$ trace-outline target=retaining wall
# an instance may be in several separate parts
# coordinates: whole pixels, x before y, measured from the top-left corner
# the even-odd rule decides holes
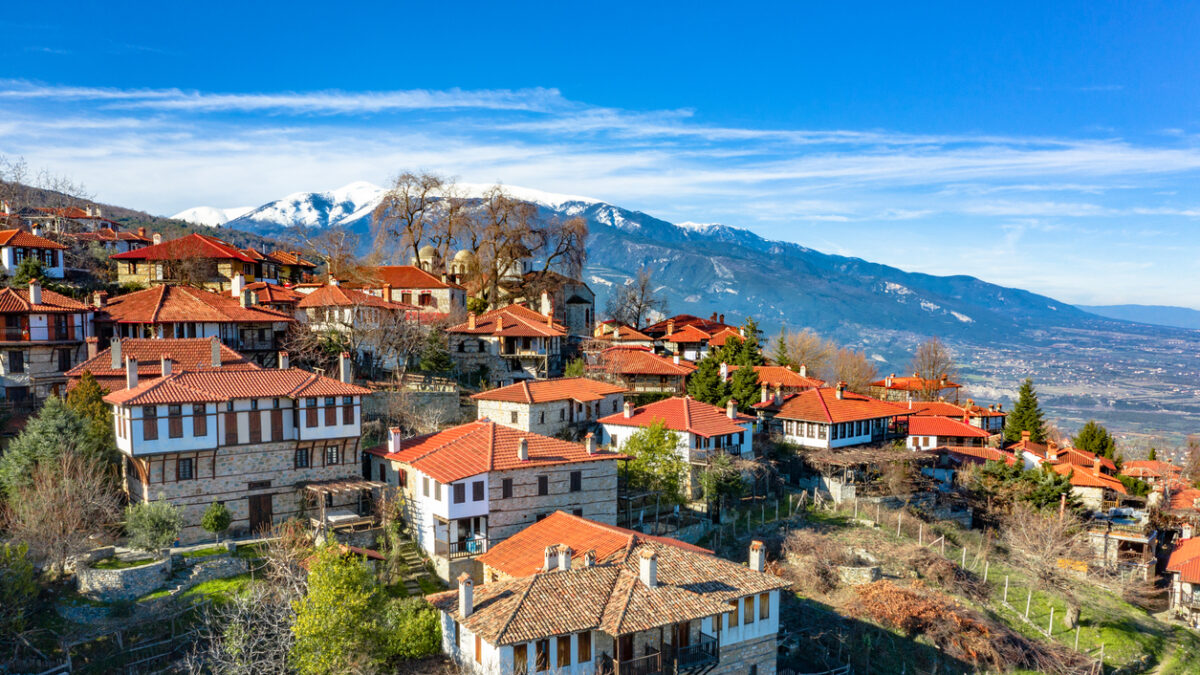
[[[82,594],[97,600],[108,602],[123,600],[134,600],[163,586],[171,575],[171,563],[169,558],[137,567],[121,569],[98,569],[81,565],[76,571],[78,591]]]

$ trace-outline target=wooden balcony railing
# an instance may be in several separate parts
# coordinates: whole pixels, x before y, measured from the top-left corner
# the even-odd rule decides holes
[[[668,666],[663,657],[663,653],[659,651],[644,656],[614,663],[614,675],[659,675],[667,672],[666,667]]]
[[[476,537],[460,541],[450,542],[439,540],[435,540],[435,554],[452,560],[476,556],[485,553],[488,549],[489,541],[488,537]]]
[[[717,638],[700,632],[699,639],[696,643],[682,647],[677,650],[675,659],[677,672],[683,672],[689,669],[696,668],[716,662],[719,658],[719,647]]]

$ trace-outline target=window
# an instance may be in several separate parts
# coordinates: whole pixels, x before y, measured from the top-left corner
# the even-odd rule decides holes
[[[481,636],[477,633],[475,636],[474,654],[474,658],[477,663],[482,663],[482,643]]]
[[[182,405],[168,405],[168,432],[169,438],[180,438],[183,436]]]
[[[340,464],[340,450],[339,446],[331,446],[326,447],[325,454],[325,465],[336,465]]]
[[[615,413],[618,411],[618,402],[615,398],[612,402],[612,412]]]
[[[544,513],[540,513],[535,516],[535,522],[539,522],[547,517],[548,514]]]
[[[354,423],[355,412],[354,412],[353,397],[348,396],[343,397],[342,418],[342,425],[350,425]]]
[[[472,501],[484,501],[484,482],[480,480],[472,482]]]
[[[281,409],[274,409],[270,411],[270,420],[272,441],[279,441],[283,440],[283,414]]]
[[[318,419],[316,406],[317,404],[317,398],[305,398],[306,416],[305,426],[310,428],[318,426]]]
[[[461,483],[457,483],[452,486],[453,495],[452,498],[454,504],[463,504],[466,500],[465,484]]]
[[[461,650],[461,628],[459,623],[456,620],[453,625],[454,640],[456,651]]]
[[[583,517],[583,509],[581,508],[577,508],[572,510],[573,515],[574,515],[578,517]]]
[[[422,493],[424,497],[430,497],[429,481],[429,477],[423,477],[422,482],[423,486]]]
[[[304,468],[308,468],[310,464],[309,450],[307,449],[299,448],[295,450],[294,457],[294,468],[299,469]]]
[[[510,411],[510,424],[518,424],[518,411]]]
[[[545,424],[545,411],[541,411],[539,415],[539,423],[541,424]]]
[[[253,408],[249,415],[249,443],[262,443],[262,414],[257,410]],[[253,406],[258,401],[252,401]]]
[[[731,610],[728,615],[728,627],[731,629],[737,627],[739,623],[739,610],[738,612],[739,605],[737,600],[730,601]]]
[[[64,372],[71,369],[72,365],[72,352],[68,349],[57,350],[58,362],[58,370]]]
[[[19,350],[8,352],[8,373],[25,373],[24,360],[24,352]]]
[[[204,404],[193,404],[192,407],[193,436],[198,437],[203,437],[207,435],[207,418]]]
[[[324,401],[325,405],[325,415],[324,424],[327,426],[333,426],[337,424],[336,413],[336,397],[326,397]]]
[[[542,475],[538,477],[538,496],[544,496],[548,494],[548,475]]]
[[[441,490],[442,484],[435,480],[433,483],[434,493],[434,499],[440,502],[441,498]]]
[[[560,421],[565,421],[565,409],[561,408],[560,407],[559,413],[560,411]]]
[[[528,650],[526,644],[518,644],[513,646],[513,671],[514,675],[526,675],[528,671]]]
[[[225,445],[236,445],[239,439],[237,413],[233,412],[225,412]]]
[[[143,436],[144,440],[157,440],[158,436],[157,415],[157,406],[143,406]]]
[[[191,480],[195,478],[194,469],[194,458],[178,458],[176,462],[176,480]]]
[[[770,597],[769,593],[763,593],[759,595],[759,620],[765,620],[769,618],[770,606]]]
[[[615,448],[619,446],[618,435],[614,434],[610,436],[610,445]]]
[[[545,639],[536,641],[535,646],[536,657],[535,670],[540,673],[549,669],[549,641]]]
[[[577,640],[577,663],[586,663],[591,661],[591,637],[589,632],[579,633]]]
[[[502,498],[505,499],[511,498],[513,494],[513,480],[510,478],[506,478],[502,480]]]
[[[582,471],[574,471],[570,473],[570,492],[577,492],[581,491],[582,475]]]
[[[255,411],[259,409],[259,403],[258,399],[250,399],[250,410]]]
[[[744,600],[743,624],[751,624],[754,620],[754,596],[747,596]]]
[[[562,635],[557,638],[557,653],[556,666],[560,668],[571,666],[571,635]]]

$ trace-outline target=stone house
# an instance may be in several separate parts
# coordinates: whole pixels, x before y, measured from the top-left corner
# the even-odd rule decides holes
[[[881,380],[871,382],[868,388],[869,395],[880,400],[895,402],[905,402],[925,398],[940,400],[952,395],[957,402],[962,385],[949,380],[945,374],[938,380],[928,380],[921,378],[916,372],[910,377],[897,377],[894,373]]]
[[[429,555],[439,576],[448,581],[464,572],[479,580],[483,571],[475,559],[497,543],[559,509],[602,522],[615,523],[617,508],[617,461],[625,456],[599,449],[590,437],[585,444],[575,444],[481,420],[427,435],[401,440],[398,430],[391,430],[387,446],[368,449],[371,478],[399,489],[405,520],[409,523],[419,547]]]
[[[1170,611],[1193,628],[1200,628],[1200,538],[1191,537],[1191,531],[1184,531],[1185,537],[1176,541],[1174,549],[1171,553],[1165,570],[1170,580]]]
[[[1055,472],[1069,477],[1073,493],[1087,509],[1102,511],[1116,505],[1121,496],[1127,495],[1127,491],[1120,480],[1104,472],[1101,458],[1097,458],[1090,468],[1080,467],[1067,462],[1058,463],[1051,466]]]
[[[477,419],[486,419],[521,430],[548,436],[553,436],[569,428],[582,428],[594,423],[602,416],[620,411],[624,403],[624,387],[586,378],[561,378],[552,380],[524,380],[515,384],[475,394],[471,398],[477,403]]]
[[[830,449],[881,443],[908,436],[908,421],[911,411],[902,406],[848,391],[843,382],[834,386],[808,390],[792,395],[785,400],[774,415],[776,423],[781,425],[785,440],[805,447]]]
[[[103,228],[93,231],[87,231],[67,233],[63,235],[64,239],[83,247],[93,244],[98,244],[110,253],[124,253],[151,245],[152,239],[146,236],[146,229],[142,227],[136,232],[127,231],[116,229]]]
[[[175,371],[169,359],[160,363],[161,377],[141,381],[137,361],[127,357],[126,388],[106,395],[104,400],[113,406],[117,448],[124,455],[123,476],[131,503],[164,499],[182,508],[185,526],[180,539],[186,543],[209,537],[199,526],[202,513],[212,501],[224,502],[233,515],[233,532],[256,533],[276,522],[320,512],[329,518],[318,527],[336,526],[341,522],[356,522],[370,514],[370,504],[364,498],[375,485],[363,481],[360,447],[362,398],[372,392],[349,383],[349,355],[342,355],[342,381],[291,368],[237,370]],[[345,487],[336,494],[324,494],[323,503],[311,503],[308,490],[332,482]]]
[[[564,367],[563,354],[567,335],[566,328],[548,316],[540,314],[521,305],[510,305],[479,315],[469,314],[466,322],[447,329],[450,356],[461,373],[486,371],[489,381],[499,384],[509,384],[518,380],[556,377],[561,375]]]
[[[613,346],[623,346],[640,347],[651,351],[655,346],[655,339],[631,327],[614,320],[607,320],[596,324],[592,337],[593,342],[604,347]]]
[[[686,379],[697,367],[691,363],[683,360],[678,356],[667,358],[656,355],[649,348],[626,346],[615,346],[604,349],[587,368],[591,376],[619,384],[632,393],[663,393],[681,395],[686,392]]]
[[[450,279],[444,271],[433,273],[414,265],[368,267],[363,274],[369,279],[362,289],[366,292],[400,304],[419,306],[423,312],[438,312],[447,315],[466,311],[466,289]]]
[[[361,291],[343,287],[335,280],[302,296],[296,305],[296,318],[311,331],[324,334],[331,332],[346,335],[356,363],[392,370],[400,368],[406,364],[399,363],[395,354],[385,343],[396,328],[406,321],[417,321],[422,318],[421,309],[415,306],[397,303]]]
[[[688,466],[690,488],[692,497],[699,496],[699,475],[715,453],[723,453],[742,458],[753,458],[753,439],[756,419],[737,412],[736,402],[730,401],[725,409],[684,396],[670,398],[636,408],[627,402],[622,412],[599,419],[602,430],[601,443],[619,451],[638,430],[660,423],[679,436],[678,453]]]
[[[596,318],[595,307],[595,294],[585,282],[550,270],[529,272],[523,275],[519,286],[508,285],[502,286],[506,301],[524,305],[530,309],[547,316],[553,316],[554,320],[566,328],[568,338],[574,345],[592,337]],[[536,296],[528,298],[526,294]]]
[[[788,583],[765,572],[765,552],[762,542],[751,543],[748,566],[662,541],[633,536],[628,546],[604,557],[588,549],[578,561],[570,545],[548,546],[534,554],[544,554],[543,571],[478,585],[467,574],[458,577],[458,589],[426,596],[441,615],[443,651],[471,672],[500,675],[551,672],[567,675],[683,673],[775,675],[780,612],[779,593]]]
[[[26,289],[8,287],[0,288],[0,320],[3,326],[0,341],[3,358],[0,362],[0,384],[4,389],[4,399],[9,402],[43,399],[48,396],[64,393],[68,371],[85,356],[85,340],[94,334],[93,311],[89,306],[57,293],[42,288],[39,280],[33,279]]]
[[[975,403],[974,399],[968,398],[965,405],[960,405],[942,400],[932,401],[908,401],[904,403],[913,411],[914,417],[925,416],[934,416],[960,419],[967,423],[994,434],[1002,433],[1005,425],[1006,415],[1001,405],[997,404],[984,407]]]
[[[184,282],[216,291],[227,291],[234,287],[235,278],[240,275],[243,284],[261,281],[276,283],[283,281],[295,283],[305,280],[316,265],[290,252],[279,251],[271,253],[260,252],[253,249],[240,249],[218,238],[196,233],[113,255],[109,258],[116,262],[119,283],[137,283],[149,286]]]
[[[910,416],[906,444],[909,449],[925,449],[942,446],[956,446],[960,447],[985,446],[992,435],[987,431],[963,421],[940,416]]]
[[[62,279],[65,272],[64,251],[69,247],[41,236],[41,232],[39,226],[34,226],[32,232],[19,229],[0,230],[0,266],[4,275],[13,276],[21,262],[27,258],[37,258],[42,264],[42,276],[51,279]]]

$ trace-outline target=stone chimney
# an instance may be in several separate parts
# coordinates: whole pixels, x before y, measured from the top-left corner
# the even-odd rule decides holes
[[[802,377],[807,377],[807,369],[806,364],[801,363],[799,367],[799,375]]]
[[[760,403],[767,403],[770,398],[770,396],[767,384],[763,383],[760,387]]]
[[[290,357],[289,352],[285,351],[280,351],[278,354],[278,366],[280,370],[285,370],[290,368]]]
[[[620,326],[618,325],[613,328],[612,334],[612,338],[615,340],[619,340],[620,336]]]
[[[544,566],[543,570],[547,572],[557,569],[558,565],[559,551],[558,546],[554,545],[548,545],[544,550]]]
[[[639,580],[648,588],[654,588],[658,585],[657,576],[657,555],[651,548],[647,547],[641,551],[639,563]]]
[[[112,370],[118,370],[123,367],[122,348],[122,338],[116,337],[111,340],[109,348],[111,357],[111,363],[110,365]]]
[[[470,617],[473,612],[473,582],[469,574],[464,572],[457,578],[458,586],[459,614],[464,618]]]
[[[221,346],[220,342],[216,336],[210,337],[210,366],[213,368],[220,368],[222,363],[221,352]]]
[[[845,382],[840,381],[836,383],[835,394],[837,400],[843,400],[846,386]]]
[[[674,333],[675,320],[673,319],[668,319],[667,324],[667,335]]]
[[[1093,475],[1098,476],[1101,474],[1102,465],[1102,461],[1099,455],[1096,455],[1093,460],[1092,467]]]
[[[774,392],[774,401],[775,405],[782,405],[784,397],[781,385],[776,385]]]
[[[1023,430],[1021,433],[1021,442],[1025,443],[1030,442],[1031,438],[1031,432],[1028,430]]]
[[[1192,538],[1194,530],[1193,529],[1193,525],[1190,523],[1185,523],[1182,527],[1181,535],[1181,539],[1188,539]]]
[[[351,384],[353,379],[352,365],[349,352],[342,351],[339,357],[339,379],[344,383]]]
[[[726,413],[728,418],[732,420],[737,418],[738,413],[737,408],[738,402],[731,398],[726,405]]]
[[[504,314],[498,313],[495,316],[495,322],[494,333],[498,334],[503,331],[504,326],[503,315]]]
[[[597,452],[597,445],[595,437],[593,433],[590,432],[585,435],[584,441],[585,449],[589,455],[595,455]]]
[[[41,225],[38,223],[34,223],[31,227],[31,233],[35,236],[41,236]]]
[[[146,231],[145,227],[139,227],[137,231],[138,236],[144,238],[146,233]]]
[[[138,364],[137,359],[130,357],[127,358],[125,363],[126,379],[126,389],[132,389],[138,386]]]
[[[518,445],[517,456],[520,461],[528,461],[529,457],[528,446],[528,439],[522,436],[518,441]]]
[[[725,316],[724,314],[720,314],[718,318],[718,322],[722,324],[726,323],[725,322]]]
[[[570,571],[573,553],[573,551],[567,544],[563,544],[558,547],[558,569],[562,571]]]
[[[30,304],[37,305],[42,304],[42,289],[39,279],[34,278],[29,281],[28,291]]]
[[[336,278],[331,276],[328,280],[328,285],[336,287],[340,286],[340,281]]]
[[[89,337],[85,339],[86,347],[87,360],[95,358],[98,353],[98,347],[99,339],[96,337]]]
[[[554,327],[554,310],[552,302],[549,307],[547,312],[545,312],[546,318],[546,322],[547,326]]]
[[[255,298],[252,291],[248,289],[243,289],[239,299],[239,303],[241,307],[246,308],[251,307],[254,303]]]
[[[765,572],[765,551],[763,541],[755,540],[751,542],[749,550],[749,567],[753,570],[760,572]]]
[[[589,568],[594,566],[596,561],[596,554],[594,549],[590,549],[584,553],[583,558],[583,568]]]
[[[632,417],[633,413],[634,407],[631,402],[627,401],[624,403],[623,414],[624,418],[628,419]]]
[[[548,291],[542,290],[540,297],[540,303],[539,308],[541,313],[545,315],[552,315],[553,310],[550,295]]]
[[[1048,459],[1052,461],[1057,460],[1059,454],[1059,450],[1057,442],[1052,441],[1048,441],[1047,446],[1047,455]]]
[[[729,377],[729,365],[724,361],[720,363],[720,376],[722,381],[728,381]]]
[[[231,284],[231,296],[237,298],[241,297],[246,285],[244,276],[241,272],[233,276]]]
[[[157,245],[162,243],[162,235],[156,232],[152,236],[152,244]]]
[[[677,352],[673,357],[673,363],[676,365],[680,365],[681,359],[680,355]]]
[[[172,360],[167,355],[163,355],[160,360],[160,371],[162,377],[169,377],[172,373]]]
[[[477,326],[477,315],[473,312],[469,312],[467,322],[469,330],[475,330]]]
[[[97,308],[102,308],[106,306],[108,293],[104,291],[96,291],[93,295],[93,305]]]
[[[893,384],[893,380],[896,374],[892,373],[885,378],[884,384],[886,388],[891,388]]]

